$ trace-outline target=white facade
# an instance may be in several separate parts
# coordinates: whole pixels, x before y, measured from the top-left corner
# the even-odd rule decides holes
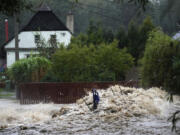
[[[173,38],[173,39],[178,40],[180,40],[180,31],[174,35]]]
[[[7,67],[10,67],[15,61],[15,52],[13,51],[7,51]],[[36,54],[39,52],[35,51],[19,51],[19,59],[27,58],[28,55],[32,54]]]
[[[38,32],[30,31],[31,32],[27,31],[29,32],[21,32],[19,35],[19,48],[36,48],[36,45],[34,41],[35,41],[34,36],[38,34],[44,39],[45,39],[46,42],[50,39],[51,35],[56,35],[57,41],[58,43],[62,43],[66,46],[70,43],[71,37],[71,33],[68,31],[42,31]],[[12,40],[7,44],[5,48],[15,48],[15,39]]]
[[[66,46],[70,43],[71,37],[71,33],[68,31],[36,31],[38,32],[32,31],[23,32],[25,31],[21,32],[20,31],[19,38],[19,50],[20,48],[19,55],[19,59],[26,58],[27,58],[27,55],[33,54],[37,54],[38,52],[33,49],[36,49],[35,39],[35,35],[40,35],[41,39],[45,40],[45,42],[48,42],[50,39],[51,35],[56,35],[56,40],[58,43],[62,43]],[[15,39],[14,39],[10,41],[5,47],[7,54],[7,67],[10,67],[15,61],[15,51],[12,50],[15,49]],[[24,51],[22,50],[20,49],[24,49]],[[26,49],[28,50],[25,50]],[[35,51],[32,51],[33,50]]]

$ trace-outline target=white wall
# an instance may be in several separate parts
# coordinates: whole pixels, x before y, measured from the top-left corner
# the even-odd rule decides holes
[[[7,67],[10,67],[15,61],[15,52],[11,51],[7,51]],[[20,51],[19,54],[19,59],[27,58],[27,55],[38,54],[38,52],[36,51]]]
[[[7,52],[7,67],[8,67],[14,63],[15,61],[15,52]]]
[[[21,32],[19,35],[19,48],[36,48],[36,44],[35,43],[34,37],[36,34],[40,34],[40,35],[44,40],[45,38],[46,43],[50,38],[50,36],[56,34],[57,42],[62,43],[64,43],[64,45],[68,45],[70,43],[71,37],[71,33],[68,31],[45,31],[37,32],[32,31],[28,32]],[[15,39],[14,39],[8,43],[5,47],[6,48],[15,48]],[[65,33],[65,36],[63,36],[63,33]]]
[[[71,38],[71,33],[68,31],[45,31],[37,32],[31,31],[29,32],[21,32],[19,35],[19,48],[36,48],[35,40],[34,37],[36,34],[40,34],[41,37],[47,42],[50,38],[50,36],[56,34],[57,42],[62,43],[67,46],[70,42]],[[7,53],[7,67],[10,67],[15,61],[15,52],[13,51],[6,51]],[[32,52],[32,51],[20,51],[19,54],[19,59],[26,58],[27,54],[32,54]],[[15,39],[14,39],[8,43],[5,47],[6,49],[11,48],[15,48]],[[39,52],[33,52],[37,54]],[[65,33],[64,37],[63,34],[63,33]]]
[[[180,40],[180,31],[174,35],[173,38],[173,39],[178,40]]]
[[[23,51],[25,52],[22,51],[20,52],[19,53],[19,59],[27,58],[27,54],[28,55],[38,54],[38,52],[32,51]]]

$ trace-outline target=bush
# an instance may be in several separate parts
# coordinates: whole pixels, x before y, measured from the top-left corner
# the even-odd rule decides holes
[[[27,82],[39,82],[50,68],[51,66],[51,65],[50,61],[45,58],[41,57],[30,57],[27,59],[22,59],[14,63],[8,70],[8,74],[11,80],[15,81],[16,83]]]
[[[170,91],[175,91],[174,86],[173,80],[178,80],[176,79],[175,79],[177,68],[175,68],[173,60],[175,57],[179,55],[180,51],[180,49],[177,41],[175,41],[170,37],[167,35],[166,35],[161,31],[153,31],[150,35],[146,45],[145,53],[143,58],[142,61],[142,70],[141,68],[142,82],[143,86],[148,87],[152,86],[156,86],[160,87],[161,86]]]
[[[174,56],[173,63],[173,69],[174,75],[172,80],[171,81],[171,86],[169,87],[173,88],[174,91],[180,93],[180,56],[176,56],[175,58]]]
[[[117,48],[117,43],[116,41],[109,45],[103,44],[97,46],[91,45],[89,47],[85,46],[79,46],[75,44],[70,44],[71,47],[67,49],[68,48],[60,48],[54,55],[52,61],[53,63],[52,70],[59,80],[65,82],[89,81],[114,81],[123,80],[126,72],[133,64],[133,59],[131,55],[127,53],[125,49],[121,50]]]

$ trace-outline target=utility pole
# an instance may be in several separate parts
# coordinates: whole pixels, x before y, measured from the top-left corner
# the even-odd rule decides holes
[[[15,61],[18,61],[19,59],[19,40],[18,36],[19,32],[18,34],[19,30],[19,24],[18,15],[16,12],[14,15],[14,26],[15,40]],[[17,84],[15,85],[16,93],[16,99],[20,99],[20,94],[19,85]]]
[[[18,18],[18,14],[16,12],[14,15],[14,25],[15,39],[15,60],[18,61],[19,59],[19,40],[18,36],[19,28],[19,24],[18,20],[19,22]]]

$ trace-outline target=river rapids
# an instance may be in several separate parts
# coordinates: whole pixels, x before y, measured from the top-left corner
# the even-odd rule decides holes
[[[17,100],[0,99],[0,135],[59,135],[70,135],[68,134],[77,135],[175,135],[179,134],[178,129],[180,129],[180,123],[177,122],[177,132],[171,132],[172,122],[167,120],[175,111],[180,110],[180,96],[174,96],[174,102],[170,104],[167,100],[167,93],[159,88],[153,88],[146,90],[139,88],[138,89],[134,88],[125,87],[116,85],[109,88],[105,90],[98,90],[100,97],[100,102],[97,109],[93,111],[91,110],[92,106],[92,92],[87,92],[86,96],[79,100],[73,104],[52,104],[54,103],[47,104],[25,105],[20,105]]]

